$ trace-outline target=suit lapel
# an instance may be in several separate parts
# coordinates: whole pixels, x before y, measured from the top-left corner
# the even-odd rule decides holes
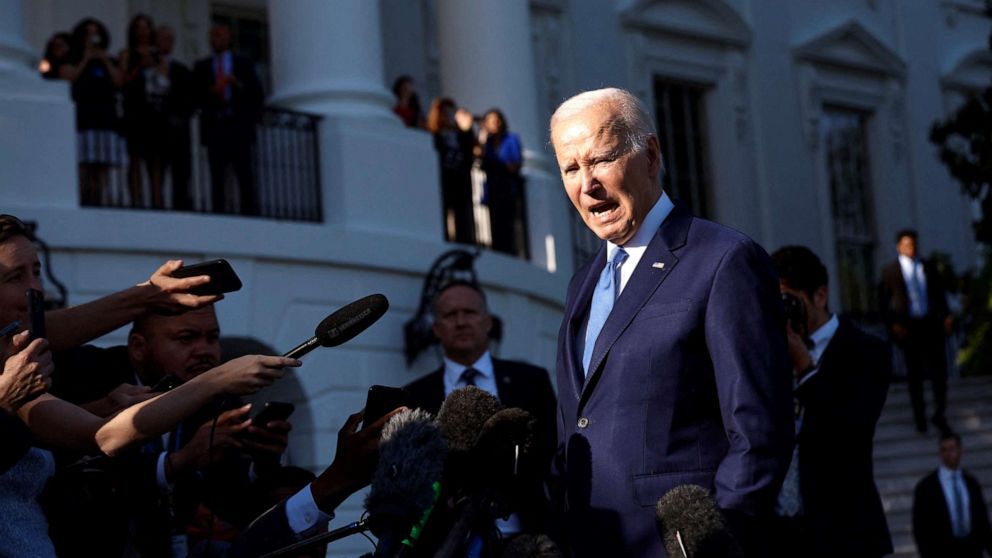
[[[611,348],[639,311],[661,284],[671,273],[679,261],[673,252],[685,245],[689,226],[692,219],[691,213],[680,204],[676,204],[669,216],[664,221],[645,251],[622,293],[617,300],[597,339],[590,363],[590,372],[587,376],[580,400],[579,409],[584,404],[602,373],[603,363]]]
[[[586,270],[585,276],[570,304],[566,310],[565,353],[566,365],[572,390],[576,399],[581,395],[586,376],[582,367],[581,355],[577,353],[577,337],[581,332],[582,325],[589,308],[595,286],[606,262],[606,246],[605,241]]]
[[[517,400],[515,396],[516,392],[511,385],[512,381],[509,373],[502,360],[492,359],[493,365],[494,379],[497,390],[497,396],[501,404],[504,408],[523,407]]]

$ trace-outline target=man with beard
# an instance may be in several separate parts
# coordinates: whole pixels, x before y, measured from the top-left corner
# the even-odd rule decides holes
[[[235,399],[223,399],[178,426],[174,431],[120,458],[78,459],[79,455],[60,455],[57,479],[49,489],[49,516],[53,538],[60,556],[100,549],[102,555],[120,555],[135,551],[143,556],[169,556],[173,547],[186,544],[187,532],[196,516],[207,519],[206,536],[230,539],[249,519],[254,506],[244,498],[252,482],[275,472],[288,440],[289,422],[272,421],[264,429],[251,426],[248,416],[251,407]],[[56,393],[98,414],[112,414],[169,386],[180,384],[220,364],[220,331],[213,305],[174,316],[148,314],[135,321],[125,346],[104,349],[88,346],[56,355]]]

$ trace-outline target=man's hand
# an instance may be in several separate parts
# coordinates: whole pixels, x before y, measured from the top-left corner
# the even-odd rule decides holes
[[[165,314],[177,314],[202,307],[223,299],[223,295],[193,295],[189,291],[194,288],[209,283],[210,277],[205,275],[183,278],[172,277],[172,273],[182,267],[182,260],[169,260],[154,272],[148,281],[137,286],[147,288],[147,297],[146,306],[153,311]]]
[[[28,343],[30,332],[24,331],[13,337],[9,350],[11,354],[5,360],[3,372],[0,376],[0,408],[13,415],[24,404],[34,399],[49,389],[51,385],[50,375],[55,370],[47,339],[36,339]]]
[[[130,406],[159,395],[157,392],[152,392],[150,387],[146,386],[138,386],[126,383],[122,383],[103,398],[79,406],[98,416],[103,417],[109,417]]]
[[[311,485],[312,495],[319,508],[325,511],[332,511],[351,494],[369,484],[377,462],[382,429],[391,417],[406,409],[400,407],[359,431],[358,426],[364,416],[364,410],[350,416],[339,432],[334,461],[328,468],[323,471]]]
[[[251,425],[249,420],[249,425],[242,439],[245,450],[250,454],[255,465],[255,471],[259,476],[263,476],[278,469],[281,457],[288,445],[288,435],[293,426],[288,421],[270,421],[263,427],[258,427]]]
[[[213,421],[209,421],[200,426],[193,437],[183,448],[169,456],[172,466],[172,471],[174,476],[170,475],[170,482],[174,481],[176,476],[188,474],[208,466],[211,460],[210,449],[212,445],[213,459],[218,461],[233,453],[240,451],[243,446],[243,433],[248,427],[250,422],[246,417],[251,405],[247,405],[221,413],[216,422],[216,427],[213,427]],[[210,438],[212,426],[214,431],[212,444]]]
[[[297,367],[301,365],[300,360],[278,356],[247,355],[231,360],[204,373],[191,381],[203,381],[213,383],[218,394],[241,395],[250,395],[271,384],[285,374],[284,367]]]
[[[813,364],[812,359],[805,341],[792,327],[791,322],[787,326],[788,348],[789,358],[793,368],[793,371],[797,379],[801,379],[805,373],[809,371]]]

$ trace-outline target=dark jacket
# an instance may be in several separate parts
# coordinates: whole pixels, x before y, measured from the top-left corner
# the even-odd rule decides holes
[[[915,490],[912,513],[914,538],[921,558],[945,558],[953,555],[956,558],[980,558],[986,552],[992,555],[992,531],[990,527],[986,504],[981,487],[977,480],[967,472],[963,470],[963,476],[970,500],[971,532],[963,541],[955,541],[952,536],[950,513],[936,470],[922,479],[917,485]],[[949,548],[954,548],[954,554],[949,554]]]

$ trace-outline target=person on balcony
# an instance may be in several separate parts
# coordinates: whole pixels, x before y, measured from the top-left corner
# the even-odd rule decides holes
[[[214,54],[197,62],[193,71],[194,91],[200,111],[201,142],[207,147],[211,179],[213,212],[226,213],[231,204],[226,193],[226,175],[228,167],[232,167],[238,184],[240,215],[258,215],[257,195],[253,171],[252,152],[255,141],[255,127],[263,105],[263,91],[253,63],[246,58],[232,53],[230,28],[218,23],[210,29],[210,45]]]
[[[490,109],[484,116],[479,141],[481,148],[482,169],[486,174],[485,198],[489,209],[492,245],[493,249],[504,253],[526,257],[524,229],[522,225],[524,179],[521,173],[523,147],[517,134],[509,132],[506,120],[502,112],[497,109]],[[518,222],[522,226],[518,233]]]
[[[72,97],[76,105],[77,148],[81,190],[81,204],[85,206],[101,206],[104,191],[106,187],[110,168],[124,165],[127,159],[125,142],[118,132],[117,96],[123,77],[116,62],[107,55],[110,38],[105,26],[96,19],[86,18],[76,25],[72,33],[75,52],[73,64],[67,64],[61,75],[72,84]]]
[[[158,52],[158,65],[151,76],[158,84],[156,88],[157,95],[152,99],[152,105],[164,136],[164,142],[162,156],[162,172],[169,171],[172,189],[172,210],[193,210],[189,184],[191,173],[191,152],[190,123],[193,107],[192,90],[192,73],[188,67],[172,58],[175,36],[171,27],[159,26],[156,31],[156,44]]]
[[[43,59],[39,64],[39,72],[44,79],[53,80],[57,80],[66,79],[65,74],[71,64],[71,57],[73,54],[72,44],[73,40],[71,35],[66,32],[57,32],[51,36],[47,42]]]
[[[443,225],[447,240],[468,244],[475,243],[475,225],[473,213],[471,173],[475,140],[471,130],[473,123],[472,115],[464,109],[458,109],[452,98],[440,97],[433,101],[427,117],[427,130],[433,134],[435,148],[438,154],[443,204]]]
[[[162,168],[161,127],[156,125],[152,112],[151,99],[157,95],[157,82],[152,77],[154,69],[158,64],[158,55],[155,45],[154,23],[150,17],[144,14],[136,14],[128,26],[128,46],[119,54],[120,70],[123,76],[123,101],[124,113],[123,122],[124,134],[127,141],[129,162],[128,177],[131,207],[144,207],[143,193],[142,164],[147,168],[153,208],[164,209],[162,190]]]

